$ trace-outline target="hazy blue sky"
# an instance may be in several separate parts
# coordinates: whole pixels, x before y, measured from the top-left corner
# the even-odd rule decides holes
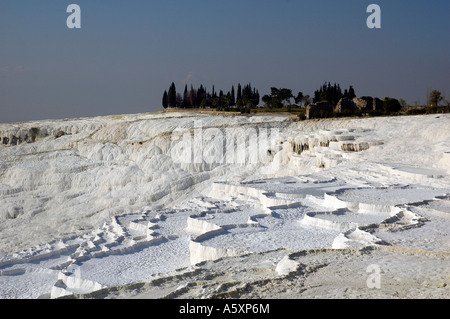
[[[214,84],[216,89],[230,90],[232,85],[251,83],[262,95],[269,93],[271,86],[285,87],[311,95],[325,81],[340,83],[343,88],[353,84],[357,95],[404,98],[409,103],[425,103],[427,86],[450,94],[450,0],[393,0],[385,1],[341,0],[286,0],[282,1],[256,0],[201,1],[79,0],[0,0],[0,122],[9,122],[145,112],[160,110],[162,94],[173,81],[180,92],[186,84],[197,87],[202,83],[209,91]],[[368,29],[366,7],[372,3],[380,5],[382,12],[382,29]],[[68,29],[66,8],[73,2],[81,7],[81,29]]]

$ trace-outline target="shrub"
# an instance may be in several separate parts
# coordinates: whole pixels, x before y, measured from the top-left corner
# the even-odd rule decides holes
[[[368,113],[369,116],[373,116],[374,117],[383,115],[383,113],[381,111],[377,110],[369,110]]]
[[[387,115],[394,113],[396,113],[400,111],[402,107],[400,103],[397,99],[393,98],[386,98],[383,100],[383,104],[384,114]]]
[[[407,116],[408,115],[416,115],[425,114],[426,112],[427,111],[423,108],[411,108],[406,111]]]

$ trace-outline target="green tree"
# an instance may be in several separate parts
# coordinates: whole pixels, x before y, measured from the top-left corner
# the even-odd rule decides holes
[[[433,90],[430,94],[430,102],[431,106],[437,107],[439,104],[443,99],[441,92],[437,90]]]
[[[304,96],[302,92],[298,92],[297,96],[294,99],[296,104],[300,104],[301,105],[303,101]]]
[[[329,96],[328,91],[323,91],[320,95],[320,101],[327,101],[329,100]]]
[[[266,107],[272,108],[276,108],[284,106],[283,105],[282,100],[280,96],[281,96],[280,91],[278,88],[272,87],[271,90],[271,94],[269,95],[265,95],[262,97],[262,101],[264,102]]]
[[[265,94],[262,98],[263,103],[264,102],[266,106],[269,106],[270,100],[271,102],[271,98],[270,96],[266,94],[266,96]]]
[[[235,93],[234,86],[232,86],[231,93],[230,102],[230,106],[234,106],[236,103]]]
[[[403,99],[399,99],[399,101],[402,107],[406,107],[407,106],[407,102]]]
[[[393,98],[386,97],[383,101],[383,104],[384,114],[387,115],[398,112],[401,110],[401,105],[399,101],[397,99]]]
[[[340,85],[335,83],[332,86],[330,82],[325,82],[319,89],[314,92],[313,102],[316,103],[322,101],[327,101],[331,104],[336,105],[342,97],[347,97],[352,99],[356,96],[353,87],[350,86],[349,92],[346,89],[343,95]]]
[[[162,105],[164,108],[165,110],[168,106],[168,95],[166,90],[165,89],[162,100]]]
[[[279,98],[283,101],[285,105],[289,105],[290,103],[290,99],[294,97],[292,94],[292,90],[285,88],[281,88],[279,91]]]
[[[305,95],[302,100],[304,106],[306,106],[310,104],[311,104],[311,99],[310,95]]]
[[[189,95],[189,99],[190,105],[192,108],[196,106],[196,91],[191,84],[190,94]]]
[[[351,99],[355,98],[356,96],[355,91],[352,85],[351,87],[350,85],[348,93],[348,98]]]
[[[183,96],[179,93],[177,93],[176,96],[176,107],[182,108],[183,106]]]
[[[183,95],[183,99],[182,106],[184,108],[188,108],[190,103],[189,102],[189,95],[187,87],[187,85],[186,83]]]
[[[168,106],[171,107],[176,107],[177,103],[177,97],[175,83],[174,85],[173,81],[169,89],[168,94]]]
[[[260,101],[260,95],[258,90],[255,90],[253,101],[254,105],[257,106],[259,105]]]
[[[236,106],[240,107],[242,104],[242,90],[241,85],[242,84],[238,83],[236,99]]]

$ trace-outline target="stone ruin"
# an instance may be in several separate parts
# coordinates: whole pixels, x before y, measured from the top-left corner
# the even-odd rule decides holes
[[[334,106],[330,103],[326,101],[323,101],[311,104],[306,107],[306,119],[326,117],[333,113],[340,114],[355,114],[355,112],[359,111],[363,114],[373,111],[377,112],[378,111],[383,112],[383,101],[378,98],[373,98],[369,96],[363,96],[359,98],[356,97],[352,99],[344,97],[340,99],[336,106]]]
[[[306,108],[306,114],[305,114],[307,119],[316,118],[327,117],[331,114],[333,113],[334,109],[332,104],[326,101],[322,101],[312,104],[308,105]]]

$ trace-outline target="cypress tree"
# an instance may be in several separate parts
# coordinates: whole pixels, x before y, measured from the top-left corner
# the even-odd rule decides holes
[[[237,88],[236,105],[238,105],[239,106],[242,102],[242,91],[241,84],[239,83]]]
[[[206,99],[206,89],[201,83],[198,93],[199,97],[198,95],[199,102],[198,100],[199,106],[203,100]],[[200,92],[202,93],[199,93]]]
[[[162,100],[162,105],[164,108],[165,110],[168,106],[168,95],[166,90],[165,89]]]
[[[185,108],[189,107],[189,96],[187,87],[187,83],[185,86],[183,97],[183,100],[182,107]]]
[[[225,99],[226,103],[225,102],[226,106],[230,107],[231,105],[232,107],[231,100],[231,95],[230,91],[228,91]]]
[[[176,107],[176,99],[177,101],[176,94],[176,88],[174,83],[172,81],[172,83],[169,89],[168,94],[168,106],[171,107]]]
[[[343,95],[344,98],[348,98],[348,92],[346,88]]]
[[[190,104],[192,108],[195,107],[196,99],[196,92],[192,85],[191,84],[190,97]]]
[[[236,104],[235,97],[235,93],[234,86],[232,86],[231,93],[231,95],[230,106],[234,106]]]
[[[348,94],[348,98],[352,99],[356,97],[356,96],[353,86],[350,86],[349,89]]]

